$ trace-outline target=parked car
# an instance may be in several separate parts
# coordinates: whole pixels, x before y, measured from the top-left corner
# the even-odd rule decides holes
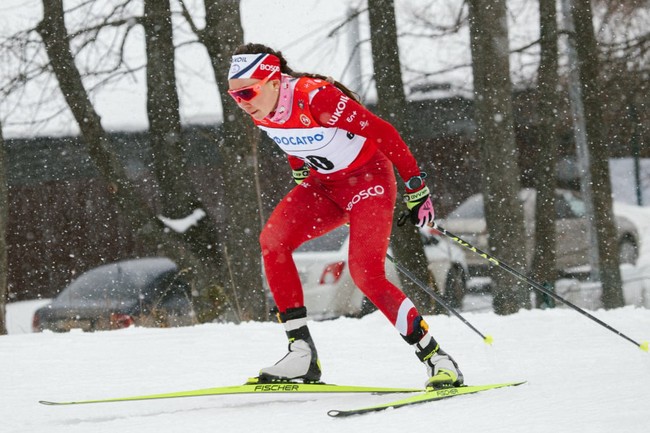
[[[133,325],[151,327],[165,327],[190,325],[194,323],[194,312],[190,297],[189,284],[180,277],[177,265],[169,259],[157,257],[121,261],[96,267],[82,274],[68,285],[52,302],[38,309],[33,316],[33,328],[36,333],[47,329],[56,332],[65,332],[75,328],[85,331],[107,330],[125,328]]]
[[[564,189],[557,189],[555,194],[556,230],[556,266],[561,275],[582,272],[589,263],[589,241],[587,231],[587,220],[585,203],[576,192]],[[438,221],[439,225],[480,249],[488,251],[488,238],[482,194],[476,194],[469,197],[445,218]],[[636,226],[627,218],[619,213],[615,214],[618,236],[619,256],[621,264],[627,263],[634,264],[638,257],[638,234]],[[524,214],[527,264],[531,265],[534,249],[534,237],[536,189],[522,189],[518,197],[522,201]],[[486,276],[489,263],[479,255],[465,248],[466,261],[469,267],[471,276]]]
[[[342,316],[362,316],[376,310],[374,306],[355,285],[349,271],[348,260],[349,230],[344,226],[302,245],[293,255],[303,287],[305,303],[309,316],[315,319],[327,319]],[[438,288],[442,291],[443,296],[453,294],[457,306],[464,296],[467,279],[467,269],[462,252],[459,247],[435,234],[424,231],[425,253],[429,262],[429,267],[436,280]],[[399,287],[401,283],[396,268],[390,261],[386,259],[386,270],[388,279]]]

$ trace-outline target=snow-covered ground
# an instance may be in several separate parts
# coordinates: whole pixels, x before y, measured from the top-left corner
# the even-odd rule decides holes
[[[286,341],[277,323],[209,324],[177,329],[130,329],[109,332],[11,335],[0,338],[0,429],[3,433],[32,432],[64,433],[165,432],[360,432],[427,431],[456,432],[578,432],[600,433],[648,431],[648,404],[650,400],[650,355],[570,309],[523,311],[505,318],[490,312],[465,314],[467,319],[481,331],[494,337],[494,345],[488,346],[457,318],[442,316],[428,317],[435,335],[461,364],[468,383],[476,384],[527,379],[527,385],[341,420],[329,418],[325,412],[392,400],[395,396],[351,395],[260,395],[208,397],[67,407],[43,407],[38,399],[64,400],[108,397],[193,389],[240,383],[283,355]],[[361,319],[344,318],[310,324],[324,368],[324,380],[333,383],[417,387],[426,379],[423,366],[379,312]],[[607,311],[595,311],[595,315],[634,339],[650,338],[650,311],[644,308],[629,307]]]

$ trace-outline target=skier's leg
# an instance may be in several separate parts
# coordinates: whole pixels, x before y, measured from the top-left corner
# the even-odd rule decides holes
[[[292,189],[275,208],[262,231],[260,237],[260,243],[267,281],[279,311],[283,312],[290,308],[298,308],[304,306],[303,292],[298,273],[292,255],[293,251],[306,241],[320,236],[343,224],[346,217],[340,207],[324,195],[315,181],[308,178],[300,185]]]
[[[307,311],[305,307],[302,287],[292,255],[293,251],[304,242],[324,234],[342,224],[345,220],[346,216],[338,206],[324,195],[315,181],[307,179],[300,185],[294,188],[279,204],[270,217],[260,236],[260,241],[267,280],[278,309],[278,320],[283,324],[289,342],[288,353],[274,365],[260,370],[259,381],[287,380],[318,381],[322,375],[316,348],[307,326]]]
[[[454,360],[443,351],[428,331],[428,326],[411,300],[386,278],[385,262],[392,224],[392,215],[395,202],[395,180],[391,173],[384,172],[384,176],[376,174],[372,176],[370,184],[359,182],[358,191],[373,192],[364,199],[356,201],[350,210],[350,249],[349,254],[350,272],[356,284],[364,293],[393,324],[405,340],[415,348],[417,357],[425,364],[429,378],[426,387],[457,386],[463,384],[463,376]]]

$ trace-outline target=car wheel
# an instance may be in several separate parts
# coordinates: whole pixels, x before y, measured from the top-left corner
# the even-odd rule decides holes
[[[371,313],[377,310],[377,308],[368,298],[364,296],[361,303],[361,308],[359,312],[359,317],[362,317]]]
[[[633,239],[626,237],[620,241],[619,246],[619,260],[620,264],[630,264],[635,265],[638,258],[638,248],[636,244]]]
[[[466,287],[467,277],[463,268],[459,266],[453,266],[448,270],[445,286],[444,299],[452,308],[459,308],[462,306],[462,302],[466,292]]]

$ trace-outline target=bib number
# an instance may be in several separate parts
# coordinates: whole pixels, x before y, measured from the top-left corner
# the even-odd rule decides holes
[[[334,164],[331,161],[324,157],[313,155],[305,157],[307,163],[313,168],[318,171],[319,169],[324,170],[331,170],[334,168]]]

